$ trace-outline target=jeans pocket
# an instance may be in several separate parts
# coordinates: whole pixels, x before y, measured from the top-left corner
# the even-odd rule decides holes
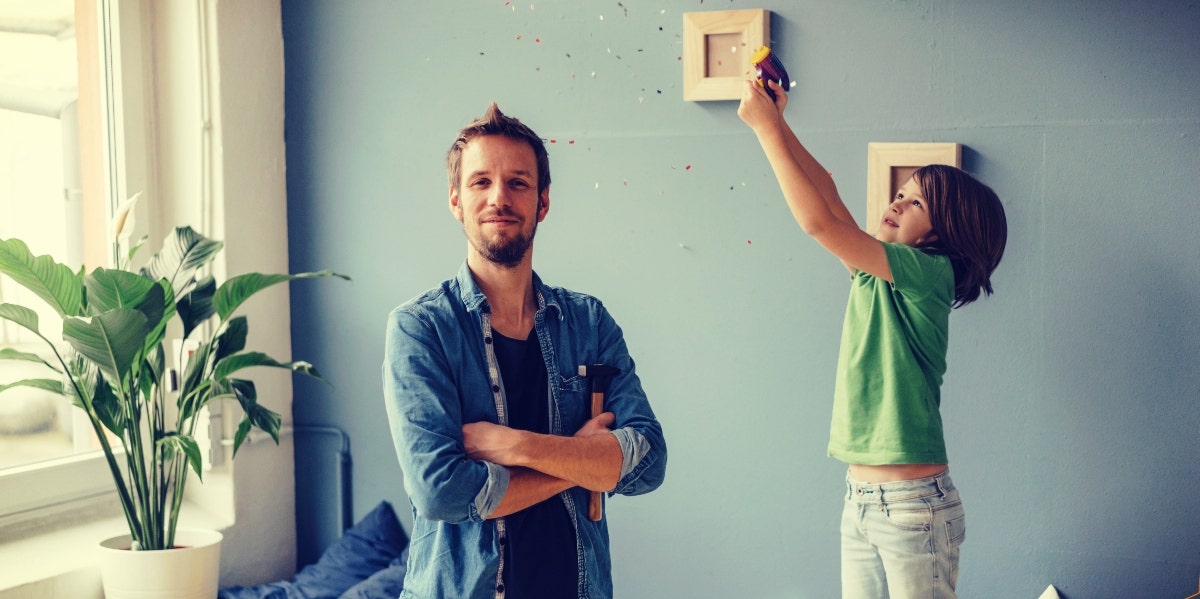
[[[932,511],[929,505],[921,501],[910,501],[902,503],[889,504],[886,509],[886,518],[891,524],[899,529],[911,531],[929,531],[933,518]]]
[[[945,525],[948,539],[950,546],[956,547],[965,541],[966,528],[965,515],[948,520]]]

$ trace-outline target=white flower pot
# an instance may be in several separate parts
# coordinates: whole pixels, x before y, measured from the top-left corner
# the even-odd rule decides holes
[[[101,541],[101,572],[106,599],[213,599],[218,594],[221,534],[215,531],[198,529],[179,529],[176,534],[175,549],[150,551],[130,551],[131,536],[127,534]]]

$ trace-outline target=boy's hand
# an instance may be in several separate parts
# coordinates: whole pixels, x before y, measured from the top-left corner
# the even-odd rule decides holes
[[[774,94],[774,102],[777,109],[780,114],[783,114],[789,98],[789,90],[784,88],[776,80],[768,80],[764,83],[770,87]]]
[[[777,124],[787,100],[786,92],[776,83],[768,81],[767,85],[772,85],[777,99],[773,102],[764,89],[754,80],[747,80],[738,110],[738,115],[748,126],[757,131],[766,126]]]

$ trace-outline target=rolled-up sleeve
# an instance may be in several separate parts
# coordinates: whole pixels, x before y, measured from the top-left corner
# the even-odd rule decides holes
[[[662,428],[653,411],[636,371],[636,367],[629,353],[620,328],[606,310],[601,307],[599,317],[600,362],[615,365],[620,371],[611,381],[605,400],[605,409],[613,412],[615,417],[613,433],[622,449],[622,463],[620,480],[610,494],[635,495],[647,493],[659,487],[665,478],[667,450]]]
[[[465,453],[462,437],[463,414],[462,405],[445,344],[429,318],[423,317],[420,305],[408,304],[393,311],[388,320],[383,368],[384,400],[397,456],[403,473],[405,489],[418,514],[426,518],[454,523],[482,520],[493,511],[507,490],[510,473],[502,466],[469,459]]]

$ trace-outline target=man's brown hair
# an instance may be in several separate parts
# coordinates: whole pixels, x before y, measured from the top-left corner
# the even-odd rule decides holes
[[[449,185],[457,189],[461,182],[461,173],[462,153],[468,143],[477,137],[489,135],[501,135],[519,141],[523,141],[529,144],[534,152],[537,164],[538,176],[538,197],[549,187],[551,181],[548,154],[542,139],[531,129],[515,118],[504,115],[499,109],[496,103],[492,101],[483,116],[465,126],[461,131],[447,154],[447,167],[449,178]]]

